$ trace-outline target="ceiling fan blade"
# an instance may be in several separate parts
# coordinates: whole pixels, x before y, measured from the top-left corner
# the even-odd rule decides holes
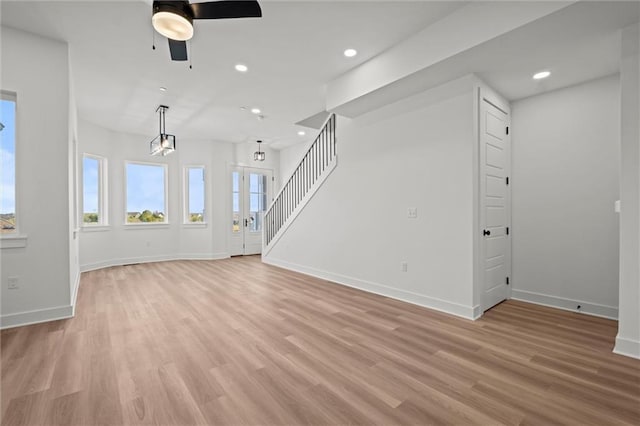
[[[261,8],[257,0],[221,0],[217,1],[200,3],[192,3],[191,7],[194,19],[222,19],[235,18],[258,17],[262,16]]]
[[[179,41],[171,39],[168,39],[171,58],[174,61],[187,61],[187,45],[185,41]]]

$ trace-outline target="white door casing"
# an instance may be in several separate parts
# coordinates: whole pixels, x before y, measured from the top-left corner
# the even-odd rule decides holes
[[[479,156],[480,166],[480,227],[481,237],[480,252],[482,291],[482,310],[485,311],[504,300],[510,297],[511,255],[511,247],[510,228],[511,216],[509,175],[511,167],[511,160],[509,126],[509,112],[498,107],[481,95],[479,124],[480,142]]]
[[[230,168],[231,210],[230,245],[230,256],[260,254],[262,249],[262,237],[264,212],[272,200],[273,188],[273,170],[263,169],[235,166]]]

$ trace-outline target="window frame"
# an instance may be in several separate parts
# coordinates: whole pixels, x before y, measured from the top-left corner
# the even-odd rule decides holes
[[[169,184],[168,179],[169,171],[168,164],[164,163],[148,162],[133,160],[125,160],[124,165],[124,183],[123,181],[124,189],[124,226],[132,228],[140,227],[161,228],[170,226],[169,217]],[[160,222],[138,222],[132,223],[127,221],[128,215],[128,174],[127,170],[129,164],[147,166],[162,167],[164,172],[164,221]]]
[[[82,191],[80,191],[80,206],[81,228],[84,230],[96,230],[109,227],[108,202],[108,171],[107,167],[108,163],[108,158],[86,152],[82,154]],[[89,158],[98,162],[98,218],[99,218],[98,222],[94,224],[84,222],[84,189],[85,171],[84,162],[85,158]]]
[[[0,100],[12,101],[15,105],[14,128],[14,216],[15,224],[13,232],[0,233],[0,248],[19,248],[26,247],[27,240],[27,236],[20,232],[20,205],[19,184],[18,163],[20,147],[18,142],[19,140],[19,113],[18,96],[17,92],[0,89]]]
[[[207,184],[207,174],[205,165],[197,164],[191,164],[183,166],[183,201],[182,205],[183,215],[183,225],[193,227],[203,227],[207,225],[208,216],[207,207],[206,209],[208,199],[207,194],[208,185]],[[203,221],[199,222],[190,222],[190,191],[189,189],[190,183],[189,171],[192,169],[202,169],[203,181]]]

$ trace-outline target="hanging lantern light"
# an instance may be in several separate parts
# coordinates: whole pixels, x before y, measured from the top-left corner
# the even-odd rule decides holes
[[[264,161],[265,159],[265,152],[260,150],[260,145],[262,142],[261,140],[257,140],[258,148],[259,149],[255,152],[254,153],[254,161]]]
[[[165,112],[169,107],[161,104],[156,110],[159,114],[159,135],[150,142],[150,151],[151,155],[160,155],[165,156],[175,151],[175,135],[166,134],[165,123]]]

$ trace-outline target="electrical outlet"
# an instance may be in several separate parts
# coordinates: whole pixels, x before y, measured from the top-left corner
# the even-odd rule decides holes
[[[412,207],[408,208],[408,218],[414,219],[417,218],[417,209],[416,207],[410,208]]]
[[[8,289],[19,289],[19,278],[17,277],[8,277]]]
[[[401,271],[403,272],[407,272],[408,268],[408,263],[406,261],[402,261],[400,265],[401,267]]]

